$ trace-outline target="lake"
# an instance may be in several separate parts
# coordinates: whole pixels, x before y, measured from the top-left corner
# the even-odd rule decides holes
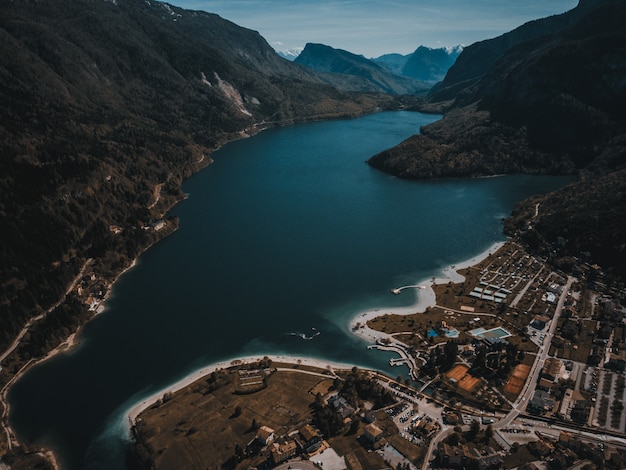
[[[267,130],[251,138],[229,143],[213,155],[215,163],[183,184],[190,197],[170,212],[180,217],[180,229],[140,257],[136,267],[125,274],[115,286],[105,312],[84,326],[77,348],[30,370],[10,391],[11,422],[24,442],[48,445],[57,451],[64,469],[125,469],[125,454],[129,447],[125,413],[134,403],[205,365],[242,356],[272,354],[308,356],[382,370],[396,376],[400,370],[388,366],[389,353],[366,350],[366,343],[351,333],[348,323],[360,311],[413,304],[416,293],[412,288],[395,297],[389,289],[431,278],[447,266],[471,258],[504,238],[501,223],[519,199],[566,185],[570,178],[518,176],[421,182],[401,180],[370,168],[364,160],[408,137],[439,116],[408,112],[385,112],[351,120],[313,123]],[[308,342],[290,333],[311,331],[315,327],[322,333]]]

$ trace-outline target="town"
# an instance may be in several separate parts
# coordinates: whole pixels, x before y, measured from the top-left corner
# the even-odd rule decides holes
[[[228,414],[224,428],[232,428],[233,434],[225,434],[222,453],[237,435],[238,443],[229,451],[224,468],[266,468],[399,469],[460,468],[491,469],[622,468],[626,455],[625,376],[623,285],[614,285],[599,267],[581,263],[573,276],[558,272],[511,240],[476,265],[460,270],[464,282],[433,284],[437,303],[422,312],[406,315],[382,312],[365,324],[357,323],[353,328],[378,339],[371,347],[398,353],[390,362],[409,372],[393,378],[371,370],[322,368],[278,362],[268,358],[250,363],[235,361],[230,367],[214,372],[202,385],[194,385],[194,408],[222,389],[244,401]],[[180,410],[188,408],[178,403],[176,413],[165,408],[179,399],[167,396],[140,415],[134,428],[140,449],[156,451],[150,430],[156,421],[161,429],[167,419],[176,420],[174,434],[194,435],[203,423],[181,425]],[[241,432],[234,431],[236,421],[241,423]],[[167,446],[157,451],[167,455]]]

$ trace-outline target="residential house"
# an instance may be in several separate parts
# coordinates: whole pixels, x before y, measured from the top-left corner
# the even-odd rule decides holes
[[[466,445],[456,446],[451,446],[443,442],[439,444],[438,450],[439,466],[446,468],[463,468],[468,466],[475,456]]]
[[[329,405],[341,416],[344,421],[348,420],[354,414],[355,410],[343,397],[337,394],[332,397],[328,400]]]
[[[547,441],[541,439],[537,441],[533,441],[528,444],[529,449],[534,453],[543,457],[553,454],[555,448],[553,444]]]
[[[489,468],[499,468],[503,462],[503,457],[492,448],[488,446],[483,449],[479,451],[477,448],[473,448],[471,452],[473,455],[473,460],[476,464],[479,470],[485,470]]]
[[[558,443],[562,446],[566,448],[570,449],[576,452],[580,451],[582,445],[582,441],[577,437],[570,432],[564,431],[560,431]]]
[[[542,369],[542,373],[541,374],[543,378],[546,378],[554,382],[562,375],[564,371],[564,367],[563,362],[556,358],[550,358],[547,358]]]
[[[372,444],[374,444],[381,440],[383,436],[383,432],[375,423],[371,423],[364,427],[364,435],[365,439]]]
[[[299,430],[299,435],[301,439],[301,443],[302,447],[307,453],[311,453],[316,451],[321,445],[323,441],[323,437],[321,433],[315,428],[309,424],[307,424]]]
[[[552,412],[555,406],[555,401],[547,392],[540,390],[536,390],[528,405],[528,411],[535,414],[543,414]]]
[[[270,451],[272,460],[274,464],[278,464],[283,462],[296,455],[297,447],[295,440],[287,440],[280,443],[276,442],[272,443],[270,447]]]
[[[541,378],[537,386],[538,389],[548,392],[548,393],[551,392],[554,382],[550,380],[545,378]]]
[[[256,437],[257,441],[263,446],[271,444],[275,439],[274,430],[269,427],[264,425],[259,428],[257,432]]]

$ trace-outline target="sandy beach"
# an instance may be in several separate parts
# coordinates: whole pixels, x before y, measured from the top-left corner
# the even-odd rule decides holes
[[[224,369],[239,364],[255,362],[266,357],[276,362],[307,365],[324,369],[351,369],[354,364],[341,364],[313,358],[282,355],[271,355],[263,356],[260,355],[233,359],[209,365],[190,374],[181,380],[152,394],[131,407],[127,412],[129,426],[134,425],[140,413],[163,398],[164,394],[176,392],[218,369]],[[377,308],[360,313],[351,320],[350,327],[354,334],[372,342],[389,335],[370,329],[366,326],[368,320],[387,313],[400,314],[408,314],[423,312],[427,308],[435,305],[436,298],[432,285],[432,278],[417,283],[412,287],[420,290],[417,302],[410,306],[398,308]],[[439,277],[435,277],[435,285],[451,281],[455,283],[462,282],[465,278],[456,271],[477,264],[502,247],[505,242],[497,242],[483,252],[465,261],[447,267],[442,270]]]
[[[435,306],[436,302],[436,298],[435,293],[432,287],[435,284],[442,284],[450,282],[457,283],[463,282],[465,278],[457,271],[478,264],[491,254],[499,250],[506,242],[496,242],[484,251],[469,259],[444,268],[434,279],[430,278],[415,283],[415,285],[407,288],[414,289],[419,289],[417,300],[414,304],[406,307],[392,307],[388,308],[382,307],[369,310],[360,313],[353,318],[350,323],[350,328],[353,333],[367,341],[376,342],[377,340],[391,337],[388,334],[371,329],[367,326],[367,322],[372,319],[386,314],[405,315],[424,312],[429,307]]]

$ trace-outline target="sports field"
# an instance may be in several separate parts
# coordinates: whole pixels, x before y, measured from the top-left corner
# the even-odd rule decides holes
[[[504,392],[514,395],[518,395],[521,391],[524,384],[530,372],[530,366],[525,364],[520,364],[515,367],[504,389]]]

